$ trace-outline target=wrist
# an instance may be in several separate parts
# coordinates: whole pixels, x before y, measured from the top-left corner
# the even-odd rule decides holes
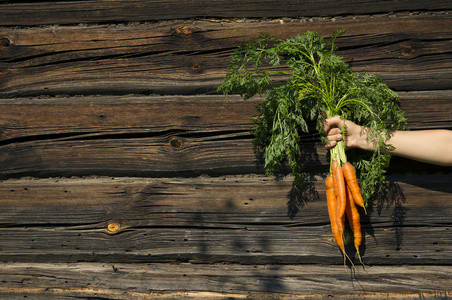
[[[356,147],[361,149],[364,150],[370,151],[374,151],[376,147],[374,143],[371,141],[369,141],[369,137],[367,133],[368,133],[368,128],[367,128],[363,126],[359,126],[359,131],[357,135],[356,142]]]

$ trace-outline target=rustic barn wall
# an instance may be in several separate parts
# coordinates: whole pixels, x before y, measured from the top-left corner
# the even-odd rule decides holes
[[[398,92],[411,129],[452,129],[452,2],[448,1],[316,1],[104,1],[0,1],[0,298],[65,299],[69,298],[108,299],[279,299],[334,298],[443,299],[451,297],[452,275],[452,175],[450,167],[435,166],[395,157],[388,172],[388,187],[375,197],[367,215],[362,215],[364,242],[361,250],[365,267],[361,266],[351,246],[348,250],[357,267],[345,266],[330,232],[322,177],[327,171],[327,153],[316,132],[303,137],[307,184],[305,190],[295,190],[290,173],[277,178],[264,176],[262,161],[253,151],[250,129],[258,97],[245,101],[235,94],[226,99],[215,92],[229,66],[229,56],[239,44],[257,38],[262,31],[284,38],[312,29],[326,36],[338,27],[344,27],[347,33],[337,40],[339,52],[354,70],[379,74],[390,87]]]

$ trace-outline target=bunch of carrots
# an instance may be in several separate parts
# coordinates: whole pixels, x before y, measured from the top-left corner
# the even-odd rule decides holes
[[[358,183],[355,170],[353,166],[350,162],[341,163],[341,160],[332,160],[330,173],[325,179],[327,201],[329,216],[333,235],[336,242],[344,254],[344,261],[347,256],[345,249],[345,240],[344,233],[346,215],[351,229],[353,231],[354,243],[359,259],[362,262],[359,250],[362,240],[361,226],[360,219],[360,215],[356,205],[361,206],[366,212],[364,203]]]
[[[217,89],[224,94],[238,93],[246,100],[258,95],[266,96],[265,100],[257,106],[259,113],[253,120],[257,124],[253,128],[255,148],[263,150],[266,174],[274,174],[287,159],[292,171],[296,185],[301,188],[303,184],[302,167],[298,164],[301,153],[301,146],[300,132],[309,133],[308,121],[316,121],[316,127],[321,133],[325,119],[338,115],[369,128],[369,142],[376,143],[379,149],[392,148],[385,142],[391,130],[406,129],[406,119],[398,104],[398,96],[376,75],[353,72],[341,56],[334,54],[337,48],[334,44],[335,40],[346,32],[343,28],[337,28],[327,41],[318,32],[310,31],[285,40],[266,34],[261,35],[260,39],[240,46],[231,56],[231,64],[222,85]],[[360,260],[359,248],[362,240],[360,216],[356,205],[366,208],[363,199],[367,202],[383,183],[385,170],[388,166],[390,155],[379,150],[371,153],[364,151],[354,151],[353,156],[363,189],[359,187],[354,168],[347,160],[344,143],[342,139],[330,149],[331,158],[331,175],[326,178],[328,207],[333,234],[346,259],[344,229],[346,215],[353,233],[355,247]],[[283,75],[288,80],[280,81],[275,75]],[[282,63],[286,64],[282,69],[278,70]]]

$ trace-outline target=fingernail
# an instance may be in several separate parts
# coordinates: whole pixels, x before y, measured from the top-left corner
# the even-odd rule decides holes
[[[339,141],[340,139],[341,141],[342,136],[343,135],[337,135],[336,139]]]

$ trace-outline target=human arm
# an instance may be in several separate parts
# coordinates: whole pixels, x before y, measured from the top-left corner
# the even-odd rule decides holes
[[[390,138],[385,142],[395,148],[387,153],[399,156],[428,163],[447,166],[452,166],[452,131],[448,130],[421,130],[417,131],[396,131],[392,133]],[[338,141],[342,139],[342,133],[341,129],[345,123],[346,131],[344,135],[345,146],[349,148],[359,148],[370,151],[375,151],[375,145],[368,142],[366,127],[360,126],[348,120],[343,120],[338,116],[325,120],[324,130],[328,133],[327,138],[330,143],[327,148],[333,147]]]

